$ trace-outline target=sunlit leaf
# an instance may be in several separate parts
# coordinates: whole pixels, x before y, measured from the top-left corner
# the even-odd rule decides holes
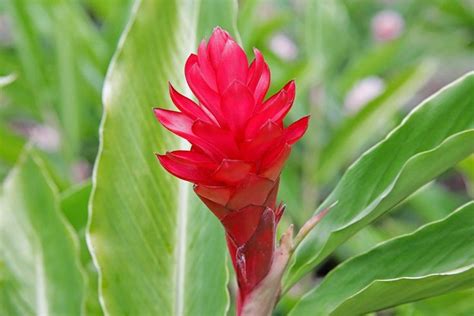
[[[60,210],[58,193],[38,156],[31,151],[27,151],[21,157],[18,163],[6,179],[0,194],[0,243],[2,247],[0,254],[0,303],[2,314],[14,316],[37,315],[80,315],[83,309],[84,302],[84,282],[79,260],[76,237]]]
[[[322,209],[333,203],[338,202],[319,224],[298,247],[285,282],[286,288],[295,282],[302,276],[323,260],[338,246],[363,227],[392,208],[429,181],[474,152],[474,110],[472,96],[472,88],[474,84],[474,73],[470,73],[446,87],[420,105],[394,130],[382,141],[368,151],[350,167],[332,193],[320,207]]]
[[[224,236],[219,224],[210,212],[199,206],[194,195],[188,196],[189,186],[172,177],[160,167],[154,155],[155,151],[162,152],[180,147],[179,141],[157,123],[152,111],[153,106],[171,106],[167,93],[169,80],[184,91],[184,63],[188,55],[197,48],[197,43],[217,25],[233,31],[236,5],[233,1],[204,0],[200,1],[157,1],[145,0],[135,3],[133,14],[108,73],[103,93],[104,111],[101,136],[101,147],[94,174],[92,204],[88,237],[95,261],[99,267],[101,299],[105,312],[115,315],[223,315],[228,307],[227,278]],[[207,11],[210,7],[220,14],[210,15]],[[198,25],[205,34],[197,32]],[[207,18],[201,20],[201,13]]]
[[[474,296],[474,288],[465,290],[457,291],[416,302],[410,304],[406,304],[396,308],[395,311],[397,316],[426,316],[424,315],[437,316],[451,315],[462,316],[470,316],[474,314],[474,303],[472,299]]]
[[[88,247],[87,249],[86,236],[85,237],[88,214],[88,204],[92,187],[90,182],[85,183],[70,188],[61,194],[60,201],[61,210],[69,222],[74,228],[79,241],[80,258],[86,278],[85,301],[85,314],[89,316],[94,316],[103,315],[99,302],[98,289],[98,276],[97,269],[94,265]]]
[[[365,254],[356,257],[344,263],[328,275],[320,285],[302,298],[289,315],[357,315],[379,310],[456,290],[474,286],[474,249],[472,245],[474,241],[474,201],[463,206],[445,219],[426,225],[414,233],[393,239],[376,247]]]
[[[13,82],[17,78],[16,74],[8,74],[10,75],[0,76],[0,88],[9,84]]]

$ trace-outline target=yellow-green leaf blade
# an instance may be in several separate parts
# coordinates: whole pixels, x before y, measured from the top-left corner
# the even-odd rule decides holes
[[[11,172],[7,178],[0,193],[0,242],[2,249],[0,256],[0,304],[3,315],[80,315],[84,307],[84,281],[80,266],[76,237],[71,228],[60,212],[58,194],[50,178],[46,173],[41,161],[34,153],[28,151],[21,156],[19,162]]]
[[[474,73],[470,73],[451,84],[427,100],[416,109],[393,131],[382,141],[368,151],[350,167],[328,199],[321,205],[321,209],[338,202],[325,217],[314,231],[310,233],[297,249],[289,272],[284,282],[287,288],[324,259],[339,245],[363,227],[392,208],[416,190],[474,152],[474,111],[472,91],[474,84]]]
[[[330,273],[324,281],[316,288],[305,296],[292,310],[291,315],[306,315],[310,314],[333,315],[363,314],[452,291],[474,286],[474,249],[472,245],[474,241],[474,202],[470,202],[442,220],[426,225],[414,233],[393,239],[376,247],[368,252],[347,261]]]
[[[142,0],[136,3],[133,15],[109,71],[103,92],[104,112],[101,136],[101,146],[94,175],[88,238],[94,259],[99,268],[101,301],[106,314],[121,315],[169,315],[224,314],[228,308],[227,273],[225,262],[225,241],[221,227],[209,211],[203,208],[193,195],[189,195],[190,187],[168,174],[158,163],[154,153],[177,149],[183,144],[156,122],[152,109],[157,106],[171,108],[168,92],[168,80],[184,92],[184,62],[191,52],[196,51],[197,45],[204,35],[198,29],[209,34],[217,24],[233,32],[236,4],[232,1],[201,0],[163,1]],[[215,10],[221,9],[219,15],[208,15],[206,10],[211,7]]]

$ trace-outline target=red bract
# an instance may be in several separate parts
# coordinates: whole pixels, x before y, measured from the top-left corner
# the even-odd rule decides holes
[[[283,120],[293,104],[295,96],[295,85],[292,80],[276,94],[264,100],[270,84],[270,70],[261,53],[254,48],[255,58],[249,67],[245,51],[223,30],[217,27],[208,41],[200,44],[197,55],[191,53],[185,65],[185,74],[188,85],[197,99],[197,103],[179,93],[170,85],[170,97],[180,112],[155,108],[155,115],[163,126],[192,144],[191,149],[170,152],[158,156],[160,163],[167,171],[180,178],[193,183],[195,192],[221,222],[225,229],[228,247],[236,273],[239,287],[238,304],[239,314],[246,298],[267,274],[270,268],[275,248],[275,230],[284,209],[276,204],[280,173],[290,153],[292,145],[303,136],[307,128],[309,118],[305,117],[285,128]]]

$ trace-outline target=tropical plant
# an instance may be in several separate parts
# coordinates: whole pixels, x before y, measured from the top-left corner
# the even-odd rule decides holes
[[[194,0],[132,1],[40,1],[8,0],[0,4],[0,120],[0,174],[4,181],[0,191],[0,301],[1,315],[193,315],[259,315],[359,315],[390,309],[394,315],[472,315],[474,311],[474,114],[474,81],[472,45],[473,7],[468,1],[407,1],[403,3],[332,1]],[[159,125],[153,115],[154,110],[161,124],[193,144],[194,148]],[[196,99],[186,90],[185,77]],[[249,66],[245,55],[257,58]],[[194,189],[173,174],[195,184]],[[288,124],[310,113],[309,127],[307,118]],[[202,52],[215,48],[211,57]],[[225,61],[216,66],[216,55]],[[250,181],[259,178],[266,186]],[[215,44],[201,42],[212,37]],[[267,131],[262,142],[259,132]],[[204,88],[217,90],[217,96]]]

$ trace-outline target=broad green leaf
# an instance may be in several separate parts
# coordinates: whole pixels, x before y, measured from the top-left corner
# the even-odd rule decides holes
[[[413,303],[400,306],[396,308],[395,312],[397,316],[424,316],[428,315],[433,316],[443,316],[447,315],[466,316],[470,316],[474,314],[474,288],[458,291],[434,297]]]
[[[85,237],[88,214],[88,204],[92,186],[90,182],[87,182],[70,188],[61,194],[60,206],[63,213],[73,227],[79,239],[80,258],[86,277],[85,304],[85,314],[89,316],[94,316],[103,315],[100,305],[98,291],[98,276],[97,269],[94,265],[86,241],[86,235]]]
[[[387,216],[382,219],[371,224],[359,231],[342,245],[336,249],[335,254],[337,257],[344,260],[356,255],[363,253],[379,243],[402,234],[405,234],[412,231],[422,224],[424,224],[442,219],[454,210],[470,200],[465,198],[461,194],[448,191],[444,186],[434,181],[423,187],[401,204],[396,207],[397,214],[393,216]]]
[[[356,257],[342,264],[329,274],[320,285],[303,297],[301,301],[295,306],[290,315],[358,315],[379,310],[456,290],[462,289],[474,286],[474,221],[474,201],[463,206],[446,218],[426,225],[414,233],[402,236],[381,244],[364,254]]]
[[[0,88],[9,84],[13,82],[17,78],[16,74],[10,74],[8,75],[0,76]]]
[[[21,159],[6,179],[0,194],[0,242],[2,249],[0,256],[0,304],[3,315],[79,315],[83,312],[84,298],[84,282],[79,260],[76,237],[72,229],[64,218],[60,210],[58,193],[52,181],[46,173],[41,160],[32,151],[28,150],[19,158]]]
[[[196,31],[197,27],[209,34],[216,24],[233,31],[235,15],[235,3],[231,1],[205,0],[167,1],[142,0],[135,3],[133,13],[108,73],[103,91],[104,115],[101,131],[101,146],[94,173],[88,241],[100,274],[100,294],[104,312],[113,315],[223,315],[228,307],[226,258],[224,234],[217,220],[189,193],[190,186],[169,175],[157,162],[154,153],[180,148],[180,141],[157,123],[152,110],[153,106],[172,107],[168,95],[168,80],[184,91],[184,62],[204,35]],[[212,6],[215,11],[221,14],[209,16],[206,11]]]
[[[379,96],[367,104],[358,112],[353,116],[345,120],[342,126],[338,129],[333,137],[325,147],[321,150],[321,155],[316,175],[320,183],[326,183],[332,179],[336,173],[356,155],[374,136],[373,131],[385,131],[394,115],[426,82],[431,75],[433,68],[433,63],[424,63],[415,67],[411,67],[403,71],[391,81],[383,93]]]
[[[338,246],[362,228],[395,206],[408,196],[440,174],[474,152],[474,111],[472,91],[474,84],[474,73],[470,73],[446,87],[428,99],[410,113],[401,124],[382,141],[361,156],[347,171],[334,190],[321,206],[318,211],[336,202],[338,202],[318,225],[303,241],[297,249],[285,280],[286,289],[325,258]]]

